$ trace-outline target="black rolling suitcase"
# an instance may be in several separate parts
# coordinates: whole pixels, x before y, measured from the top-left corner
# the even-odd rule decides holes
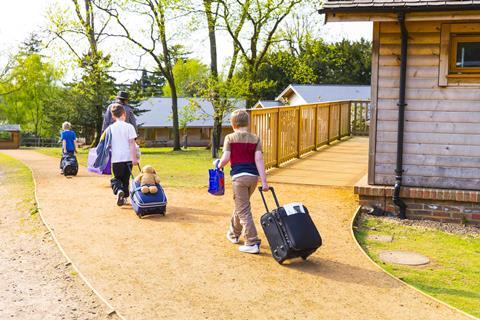
[[[284,260],[300,257],[305,260],[321,246],[322,242],[320,235],[310,216],[307,208],[300,203],[293,203],[285,205],[281,207],[276,196],[274,189],[270,188],[276,204],[277,208],[269,212],[267,205],[262,189],[259,187],[260,192],[267,211],[260,219],[261,224],[270,246],[273,258],[281,264]]]

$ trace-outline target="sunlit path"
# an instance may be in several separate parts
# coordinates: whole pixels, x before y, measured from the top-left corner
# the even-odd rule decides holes
[[[236,246],[226,240],[225,235],[232,206],[231,190],[227,189],[226,197],[212,197],[202,188],[166,188],[169,201],[166,217],[138,219],[130,207],[117,207],[108,185],[109,178],[94,175],[81,168],[78,177],[67,179],[58,173],[58,160],[32,151],[18,150],[5,152],[23,161],[32,168],[37,184],[39,205],[47,222],[54,230],[59,240],[73,261],[99,292],[107,298],[120,314],[129,319],[376,319],[466,319],[463,315],[421,295],[389,277],[370,262],[358,248],[351,234],[350,222],[356,207],[355,197],[350,189],[273,183],[281,201],[301,201],[310,209],[313,219],[324,239],[324,245],[305,262],[294,260],[281,266],[272,259],[264,240],[261,255],[248,255],[239,253]],[[259,195],[255,194],[252,200],[255,221],[264,212]]]

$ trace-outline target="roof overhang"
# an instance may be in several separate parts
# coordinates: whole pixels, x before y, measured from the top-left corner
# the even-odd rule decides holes
[[[480,19],[480,4],[472,5],[459,5],[437,6],[363,6],[341,7],[328,7],[317,10],[321,14],[325,14],[325,23],[329,22],[348,21],[397,21],[398,13],[403,13],[408,14],[405,19],[409,21],[440,20],[448,19],[449,20],[476,20]]]
[[[296,91],[294,87],[291,84],[281,92],[275,99],[277,101],[281,101],[285,98],[284,97],[293,93],[301,97],[301,95]]]

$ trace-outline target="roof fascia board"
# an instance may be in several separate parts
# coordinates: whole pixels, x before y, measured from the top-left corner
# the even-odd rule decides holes
[[[293,91],[295,92],[295,90],[293,90],[293,88],[291,84],[287,86],[288,87],[284,89],[275,99],[277,101],[281,101],[281,100],[289,91]]]
[[[432,12],[413,12],[405,16],[406,21],[441,21],[445,20],[452,21],[461,21],[480,20],[480,10],[472,10],[472,11]],[[326,14],[326,21],[331,22],[343,22],[366,21],[375,21],[380,22],[397,21],[397,13],[387,12],[383,13],[375,12],[349,12],[351,13],[338,12],[334,13],[330,12]]]
[[[322,14],[327,13],[373,13],[371,12],[380,13],[397,13],[401,12],[405,13],[420,12],[442,12],[449,11],[447,12],[456,11],[471,11],[480,10],[480,4],[473,4],[469,5],[446,5],[442,6],[438,5],[422,6],[368,6],[346,7],[328,8],[319,9],[318,13]]]
[[[290,91],[291,91],[297,95],[304,103],[304,104],[309,103],[303,98],[302,94],[301,96],[297,90],[296,91],[293,85],[290,85],[274,100],[278,101],[282,101],[281,98],[282,98]]]

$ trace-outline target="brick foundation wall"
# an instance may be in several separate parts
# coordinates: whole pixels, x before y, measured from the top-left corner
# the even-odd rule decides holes
[[[407,218],[412,219],[424,219],[437,221],[480,225],[480,191],[456,190],[452,190],[425,188],[418,188],[402,187],[401,192],[401,197],[407,205]],[[375,207],[380,209],[391,215],[398,215],[398,208],[392,203],[393,187],[389,186],[356,185],[354,191],[359,197],[359,204],[363,207]]]

